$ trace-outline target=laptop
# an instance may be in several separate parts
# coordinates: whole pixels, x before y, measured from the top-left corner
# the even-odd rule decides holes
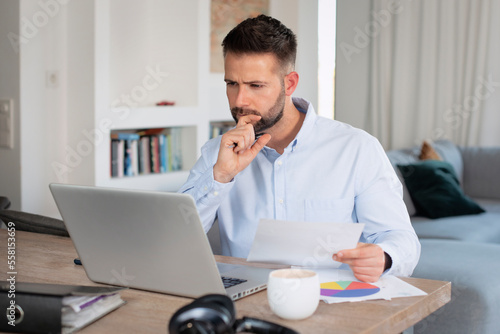
[[[270,269],[239,265],[216,263],[193,199],[190,195],[185,194],[59,184],[50,184],[50,189],[88,278],[94,282],[128,287],[194,298],[210,293],[227,294],[233,301],[266,288]]]

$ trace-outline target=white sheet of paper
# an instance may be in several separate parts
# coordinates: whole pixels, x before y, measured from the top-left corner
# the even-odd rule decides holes
[[[261,262],[294,265],[306,267],[315,267],[336,268],[342,264],[332,260],[332,255],[340,250],[355,248],[365,224],[359,223],[329,223],[297,222],[265,219],[261,219],[251,249],[247,258],[248,262]]]
[[[390,300],[394,298],[426,295],[427,293],[396,277],[391,275],[383,275],[376,283],[368,283],[381,289],[379,291],[373,294],[357,297],[344,297],[324,296],[320,296],[320,299],[327,303],[355,302],[360,301],[381,299]],[[302,268],[315,271],[319,276],[320,283],[344,281],[358,281],[350,270],[327,269],[309,268]]]

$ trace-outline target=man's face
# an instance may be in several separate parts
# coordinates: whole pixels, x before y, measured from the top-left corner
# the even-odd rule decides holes
[[[285,104],[285,91],[283,79],[279,73],[277,61],[274,55],[270,54],[260,54],[238,55],[228,53],[225,58],[225,81],[227,86],[226,91],[232,115],[236,122],[242,115],[254,114],[262,117],[259,121],[253,124],[256,134],[261,134],[276,124],[282,118]]]

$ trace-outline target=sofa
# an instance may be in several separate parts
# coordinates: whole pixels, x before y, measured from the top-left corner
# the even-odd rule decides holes
[[[414,333],[500,333],[500,264],[500,147],[483,148],[475,147],[460,147],[447,140],[438,140],[431,145],[438,158],[453,170],[455,176],[445,175],[448,179],[457,181],[458,187],[455,191],[464,197],[465,204],[450,202],[441,196],[435,204],[423,201],[416,189],[409,187],[413,181],[407,177],[414,171],[411,166],[433,165],[421,160],[422,148],[417,146],[411,148],[387,151],[387,155],[402,182],[404,200],[411,218],[412,224],[420,240],[422,248],[420,260],[413,274],[414,277],[448,281],[452,282],[452,294],[450,302],[414,326]],[[426,214],[423,204],[436,207],[438,212],[451,203],[451,212],[437,218],[431,218]],[[472,214],[461,209],[469,205],[476,206]],[[417,182],[417,187],[427,182],[427,177],[421,177]],[[443,170],[433,169],[438,175]],[[453,204],[458,212],[453,212]]]

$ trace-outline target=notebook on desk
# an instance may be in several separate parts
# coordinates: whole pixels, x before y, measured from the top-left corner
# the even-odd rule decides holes
[[[57,184],[51,184],[50,189],[87,275],[94,282],[128,287],[195,298],[210,293],[225,293],[234,300],[266,288],[268,276],[271,269],[216,263],[197,211],[193,198],[185,194]],[[221,276],[225,278],[228,283],[224,284]]]

